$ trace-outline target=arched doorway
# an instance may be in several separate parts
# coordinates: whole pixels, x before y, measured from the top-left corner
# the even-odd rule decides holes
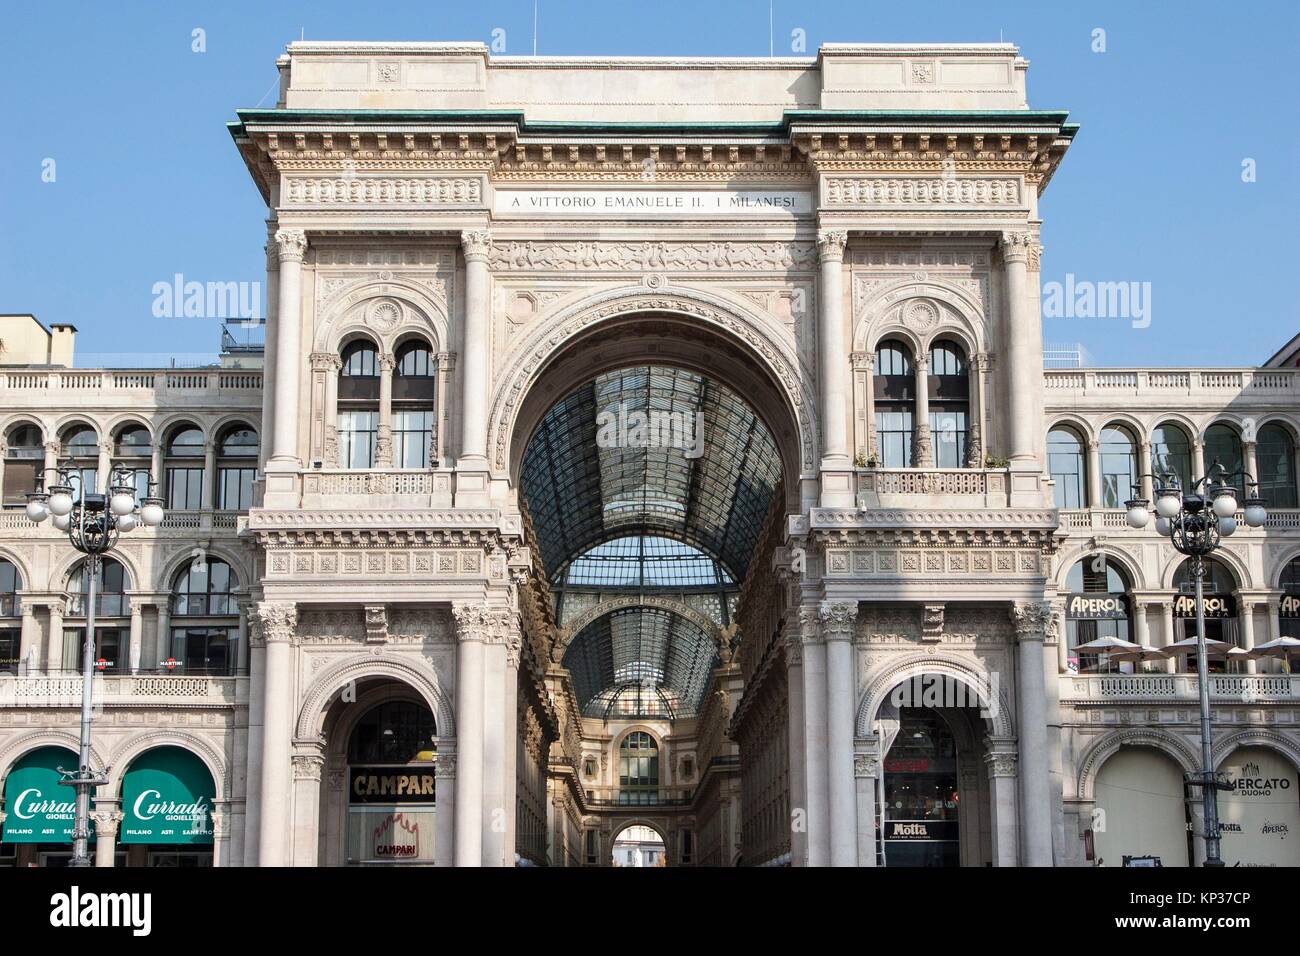
[[[559,647],[580,724],[581,752],[574,755],[595,828],[609,834],[627,804],[656,805],[674,836],[665,851],[675,864],[688,858],[729,866],[737,857],[742,813],[776,817],[772,807],[756,807],[733,796],[743,775],[765,778],[755,790],[774,796],[788,787],[788,769],[776,760],[747,756],[745,741],[711,729],[726,727],[744,690],[741,668],[732,663],[743,637],[740,594],[749,569],[769,563],[773,544],[763,536],[775,514],[798,508],[804,435],[787,387],[769,369],[781,359],[752,352],[747,344],[694,317],[656,313],[605,318],[557,349],[534,376],[520,380],[521,402],[498,434],[497,452],[516,479],[529,533],[563,636]],[[618,747],[634,731],[645,731],[660,755],[653,785],[642,772],[622,773],[628,755]],[[770,640],[774,629],[766,623],[752,629],[756,641]],[[544,770],[540,777],[547,787],[562,784]],[[610,863],[610,847],[592,861]]]
[[[625,827],[615,835],[612,845],[612,865],[617,868],[661,868],[667,866],[667,856],[664,838],[656,829],[643,824],[634,824]]]
[[[127,850],[127,866],[170,867],[191,868],[212,866],[214,835],[212,820],[215,796],[215,785],[211,774],[200,758],[182,747],[165,746],[151,749],[134,758],[123,777],[121,795],[122,820],[118,833],[118,843]]]
[[[1241,634],[1235,593],[1238,583],[1231,569],[1223,562],[1210,558],[1205,558],[1202,583],[1206,637],[1210,640],[1223,642],[1233,647],[1241,647]],[[1174,600],[1173,613],[1175,625],[1175,638],[1179,641],[1197,637],[1195,581],[1191,573],[1192,562],[1189,558],[1178,567],[1173,582],[1178,593]],[[1242,666],[1237,662],[1228,662],[1222,654],[1211,654],[1207,665],[1211,673],[1234,670]],[[1186,671],[1195,671],[1198,662],[1195,654],[1186,654],[1182,666]]]
[[[438,782],[436,769],[438,746],[436,718],[426,703],[403,685],[388,681],[368,681],[358,690],[356,702],[338,702],[326,720],[326,731],[332,742],[326,765],[335,771],[323,774],[321,853],[323,862],[353,866],[398,865],[431,865],[438,861]],[[449,855],[450,844],[441,850]]]
[[[991,865],[994,856],[992,826],[989,808],[991,786],[985,763],[987,724],[980,716],[979,706],[941,706],[945,703],[962,704],[972,693],[952,679],[926,674],[896,688],[891,703],[882,707],[878,725],[885,754],[878,780],[877,863],[895,867],[942,867]],[[929,700],[941,705],[927,706]]]
[[[1229,753],[1219,765],[1220,772],[1225,773],[1233,789],[1220,793],[1221,854],[1226,866],[1300,866],[1300,778],[1295,765],[1279,751],[1265,746],[1242,746]]]
[[[1095,810],[1093,818],[1093,857],[1095,866],[1123,867],[1125,857],[1156,857],[1162,866],[1187,866],[1191,857],[1192,827],[1182,769],[1169,755],[1153,747],[1121,746],[1104,762],[1098,772],[1094,790]]]
[[[1106,637],[1129,642],[1135,641],[1131,618],[1133,610],[1128,576],[1120,566],[1107,560],[1104,554],[1091,554],[1080,559],[1068,571],[1065,582],[1067,591],[1065,621],[1068,652],[1067,661],[1071,671],[1088,673],[1135,670],[1131,663],[1117,661],[1110,655],[1077,652],[1074,648]]]
[[[12,865],[68,866],[71,860],[75,809],[75,795],[72,787],[62,785],[60,768],[73,771],[78,765],[78,753],[61,746],[45,746],[30,751],[17,760],[7,773],[4,784],[5,816],[0,834],[0,843],[5,851],[0,856]]]

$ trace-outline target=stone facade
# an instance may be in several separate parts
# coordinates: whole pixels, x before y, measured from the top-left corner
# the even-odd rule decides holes
[[[1075,135],[1063,112],[1028,109],[1025,62],[1011,45],[824,46],[815,59],[607,61],[493,58],[478,44],[292,44],[280,60],[281,96],[274,110],[241,110],[231,136],[269,207],[267,372],[0,368],[0,435],[33,424],[53,465],[69,425],[88,424],[102,440],[101,475],[127,422],[149,431],[151,471],[164,475],[177,427],[197,427],[206,443],[199,508],[172,508],[162,527],[124,539],[126,652],[103,679],[95,758],[114,769],[97,802],[101,847],[111,847],[124,772],[150,747],[177,746],[198,754],[215,782],[214,862],[225,865],[340,865],[354,861],[350,742],[370,708],[407,701],[433,715],[429,755],[438,785],[431,860],[439,865],[608,864],[615,835],[634,824],[660,832],[671,864],[877,865],[881,788],[901,721],[898,687],[936,676],[971,699],[936,703],[952,730],[962,823],[955,860],[971,865],[1074,865],[1086,862],[1099,768],[1123,746],[1154,748],[1193,769],[1196,677],[1183,672],[1079,673],[1065,634],[1071,568],[1101,553],[1127,580],[1133,640],[1161,646],[1174,640],[1177,556],[1152,530],[1132,531],[1102,485],[1116,424],[1127,428],[1139,482],[1158,425],[1184,426],[1201,475],[1207,429],[1223,422],[1252,435],[1271,423],[1290,435],[1293,495],[1299,385],[1294,369],[1041,370],[1039,199]],[[735,603],[723,618],[666,595],[556,606],[520,473],[542,417],[576,384],[636,363],[682,367],[725,383],[749,402],[780,453],[781,480]],[[0,778],[38,746],[75,746],[76,711],[60,656],[74,555],[56,533],[7,508],[0,516],[0,556],[17,568],[21,651],[0,716]],[[579,631],[631,605],[671,615],[719,641],[698,713],[688,718],[588,716],[564,656]],[[222,675],[161,673],[177,580],[198,547],[233,569],[237,652]],[[1273,661],[1252,661],[1212,679],[1218,752],[1267,746],[1300,766],[1300,684]],[[1283,573],[1300,551],[1300,516],[1293,501],[1224,545],[1245,649],[1282,633]],[[215,501],[221,437],[236,423],[260,436],[253,506],[224,509]],[[1064,506],[1048,435],[1067,425],[1082,439],[1083,497]],[[653,739],[658,762],[653,797],[626,800],[625,745],[637,733]],[[428,394],[407,392],[411,348],[429,356]],[[410,467],[410,410],[429,413],[418,467]],[[959,355],[966,388],[958,402],[948,390],[947,355]],[[348,379],[373,353],[373,395]],[[909,357],[906,372],[880,366],[890,348]],[[1244,438],[1243,462],[1258,471],[1254,437]],[[960,439],[943,424],[960,404]]]

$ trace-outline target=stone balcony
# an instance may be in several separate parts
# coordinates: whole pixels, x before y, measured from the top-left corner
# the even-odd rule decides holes
[[[1143,704],[1177,702],[1195,707],[1199,699],[1199,680],[1196,674],[1098,674],[1064,675],[1060,677],[1060,700],[1063,705],[1089,705],[1122,703]],[[1227,703],[1263,703],[1300,704],[1300,674],[1247,675],[1243,674],[1210,674],[1210,700]]]
[[[11,404],[62,404],[92,400],[105,401],[115,404],[145,400],[148,404],[163,403],[168,397],[202,404],[219,401],[228,402],[237,397],[245,397],[245,404],[259,408],[264,376],[260,370],[212,367],[196,369],[100,369],[35,368],[0,370],[0,390]]]
[[[95,708],[114,707],[146,708],[150,707],[223,708],[248,705],[248,678],[159,674],[95,675],[93,698]],[[0,674],[0,707],[79,709],[81,705],[82,678],[79,673],[39,675],[20,675]]]
[[[453,504],[453,471],[449,469],[425,470],[373,469],[369,470],[314,469],[301,473],[301,500],[303,508],[451,508]]]
[[[1145,529],[1132,529],[1127,522],[1127,511],[1123,509],[1070,509],[1060,511],[1060,526],[1063,531],[1077,532],[1082,531],[1096,531],[1117,532],[1135,536],[1155,536],[1152,522]],[[1246,525],[1243,511],[1237,514],[1237,534],[1248,536],[1280,531],[1300,531],[1300,509],[1269,509],[1267,521],[1262,529],[1252,529]]]
[[[1131,407],[1134,398],[1148,400],[1156,405],[1173,402],[1184,408],[1189,403],[1222,406],[1229,402],[1271,406],[1300,400],[1300,370],[1293,369],[1051,369],[1043,371],[1047,407],[1068,406],[1083,398],[1106,406],[1112,398],[1116,407]]]
[[[1040,474],[999,469],[956,468],[952,469],[923,468],[907,469],[859,468],[856,473],[856,499],[861,509],[912,509],[919,508],[957,510],[1003,509],[1024,503],[1026,496],[1040,504],[1050,507],[1043,499],[1044,481]]]

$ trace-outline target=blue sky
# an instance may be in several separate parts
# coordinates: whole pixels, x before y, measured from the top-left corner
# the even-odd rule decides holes
[[[1031,106],[1068,109],[1084,129],[1044,196],[1044,280],[1151,282],[1150,325],[1139,329],[1128,319],[1048,319],[1043,326],[1048,341],[1083,343],[1097,364],[1249,364],[1261,362],[1300,328],[1300,307],[1290,289],[1300,247],[1300,152],[1294,70],[1300,55],[1300,6],[1290,2],[1220,3],[896,3],[775,0],[777,54],[788,51],[791,29],[805,29],[809,50],[829,41],[1011,41],[1028,57]],[[198,281],[262,280],[265,209],[224,128],[236,108],[274,104],[275,58],[291,39],[490,39],[494,29],[505,29],[508,53],[531,53],[533,0],[446,2],[90,2],[11,5],[0,40],[0,88],[9,129],[0,162],[0,312],[35,312],[42,320],[79,326],[79,353],[212,352],[219,335],[215,320],[154,318],[152,286],[179,273]],[[767,0],[630,3],[540,0],[539,54],[766,55],[769,41]],[[191,53],[191,30],[206,30],[207,53]],[[1091,51],[1095,28],[1106,30],[1106,53]],[[1241,181],[1245,159],[1255,160],[1256,182]],[[54,158],[56,181],[42,182],[43,162]]]

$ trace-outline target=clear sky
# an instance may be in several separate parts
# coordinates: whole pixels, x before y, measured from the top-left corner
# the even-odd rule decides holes
[[[1030,106],[1068,109],[1083,130],[1044,196],[1044,282],[1150,282],[1149,315],[1126,318],[1051,318],[1044,321],[1045,339],[1083,344],[1098,365],[1251,364],[1261,362],[1300,328],[1300,306],[1292,289],[1300,246],[1300,136],[1296,73],[1300,55],[1300,4],[1281,0],[1248,3],[848,2],[774,0],[776,54],[789,53],[792,29],[805,30],[809,52],[825,41],[1010,41],[1029,59]],[[33,312],[44,321],[76,324],[79,353],[212,352],[220,334],[214,319],[154,318],[154,285],[180,274],[199,281],[264,280],[264,207],[224,127],[237,107],[274,106],[275,59],[289,40],[484,40],[503,28],[509,54],[532,53],[533,0],[246,2],[45,2],[8,5],[0,32],[0,89],[8,131],[0,159],[0,312]],[[621,2],[539,0],[539,54],[766,55],[769,47],[768,0]],[[206,53],[190,50],[195,27],[206,31]],[[1098,28],[1105,30],[1105,52],[1093,52]],[[1242,181],[1246,160],[1253,160],[1254,182]]]

